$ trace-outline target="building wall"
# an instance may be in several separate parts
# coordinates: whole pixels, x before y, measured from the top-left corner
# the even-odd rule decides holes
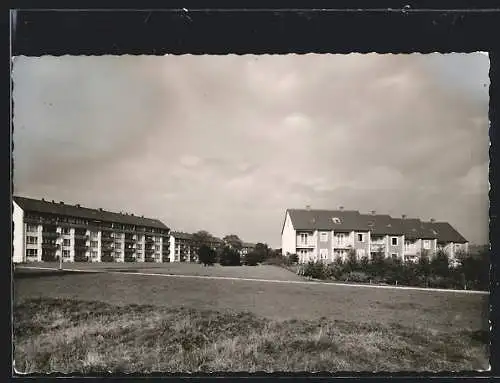
[[[25,261],[25,235],[24,212],[22,208],[15,202],[13,204],[13,261],[15,263],[20,263]]]
[[[169,244],[170,252],[169,256],[170,262],[175,262],[175,237],[172,235],[170,235],[169,240]]]
[[[282,236],[282,255],[286,255],[287,253],[294,254],[296,253],[296,231],[293,226],[291,220],[289,213],[287,212],[283,229]]]
[[[404,254],[404,250],[405,236],[403,235],[389,235],[387,239],[387,256],[392,256],[392,254],[396,254],[397,258],[403,259]],[[393,238],[397,238],[397,244],[395,245],[392,244]]]
[[[331,231],[323,230],[317,231],[317,239],[316,246],[318,250],[318,258],[323,261],[330,262],[332,261],[332,257],[333,253],[332,248],[333,241],[332,240],[333,236]],[[326,240],[322,242],[322,236]]]
[[[353,244],[353,248],[354,248],[358,257],[359,258],[370,255],[369,254],[369,233],[364,231],[355,231],[351,232]],[[361,242],[359,239],[359,234],[360,235],[364,238]]]

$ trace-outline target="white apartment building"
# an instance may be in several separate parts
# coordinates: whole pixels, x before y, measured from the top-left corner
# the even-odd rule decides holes
[[[313,261],[333,262],[337,257],[345,260],[350,251],[354,251],[359,258],[365,256],[370,257],[377,253],[381,253],[386,257],[396,257],[404,261],[416,261],[422,252],[426,252],[431,256],[441,249],[448,253],[452,262],[458,252],[468,252],[468,241],[447,222],[437,222],[433,220],[426,222],[412,218],[394,218],[388,215],[381,215],[374,212],[367,214],[362,214],[357,211],[340,209],[336,210],[315,210],[307,209],[290,209],[286,210],[282,231],[282,254],[297,254],[301,263]]]
[[[65,262],[83,261],[94,262],[161,262],[168,259],[169,255],[168,237],[170,229],[160,221],[131,214],[109,212],[101,209],[91,209],[80,206],[22,197],[13,197],[13,263],[39,261],[55,261],[61,259]]]

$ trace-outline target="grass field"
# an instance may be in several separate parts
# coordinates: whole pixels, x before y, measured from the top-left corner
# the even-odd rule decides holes
[[[302,280],[301,277],[283,268],[270,265],[249,266],[227,267],[216,265],[207,267],[194,263],[85,263],[64,263],[62,268],[70,270],[74,269],[107,271],[119,271],[153,273],[181,275],[208,276],[227,277],[280,280]],[[31,263],[25,266],[31,266],[58,269],[59,263],[52,263],[44,262],[42,263]]]
[[[115,273],[70,274],[14,279],[15,357],[19,371],[84,371],[95,370],[132,371],[320,371],[476,370],[488,368],[488,296],[447,292],[371,289],[348,286],[318,285],[146,276]]]

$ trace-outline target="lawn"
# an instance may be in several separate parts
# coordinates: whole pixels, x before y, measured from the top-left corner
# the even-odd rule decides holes
[[[229,277],[257,279],[276,280],[304,280],[301,277],[283,268],[271,265],[227,267],[216,265],[207,267],[194,263],[82,263],[64,263],[62,268],[70,270],[75,269],[105,271],[119,271],[183,275],[206,276]],[[44,262],[42,263],[31,263],[24,266],[51,268],[58,269],[59,263],[52,263]]]
[[[360,288],[351,286],[317,285],[146,276],[114,273],[85,273],[15,279],[14,292],[15,355],[17,368],[22,371],[84,371],[95,370],[130,371],[319,371],[475,370],[488,368],[487,336],[488,332],[488,296],[464,293]]]

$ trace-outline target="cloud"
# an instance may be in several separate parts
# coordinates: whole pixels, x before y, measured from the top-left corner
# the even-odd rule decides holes
[[[402,55],[353,54],[347,55],[180,56],[18,57],[14,62],[14,192],[158,217],[174,228],[192,231],[204,228],[218,235],[236,233],[247,241],[265,241],[278,248],[284,209],[308,205],[325,208],[344,207],[449,220],[475,243],[487,239],[487,214],[488,110],[488,58],[483,55]]]

